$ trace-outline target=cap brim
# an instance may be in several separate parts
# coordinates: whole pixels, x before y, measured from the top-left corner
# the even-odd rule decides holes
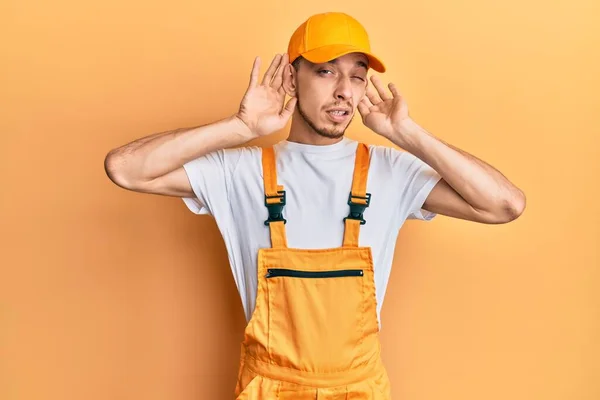
[[[324,63],[347,54],[356,52],[364,54],[369,60],[369,67],[377,71],[382,73],[386,71],[386,67],[380,59],[371,53],[353,46],[335,45],[330,45],[317,48],[301,54],[307,60],[314,63]]]

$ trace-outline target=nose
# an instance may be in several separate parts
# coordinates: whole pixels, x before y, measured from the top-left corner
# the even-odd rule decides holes
[[[352,91],[351,82],[348,77],[343,76],[339,78],[337,86],[335,92],[335,98],[339,100],[349,100],[352,96]]]

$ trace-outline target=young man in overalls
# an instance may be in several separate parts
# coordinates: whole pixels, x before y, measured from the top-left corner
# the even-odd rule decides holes
[[[344,13],[325,13],[312,16],[298,27],[289,41],[288,53],[275,56],[261,81],[258,75],[260,59],[254,61],[249,86],[236,114],[209,125],[161,133],[146,137],[110,151],[105,160],[107,175],[119,186],[136,191],[182,197],[194,214],[212,214],[224,238],[233,275],[242,300],[248,322],[241,345],[241,357],[235,399],[389,399],[391,391],[387,374],[381,360],[380,312],[387,285],[398,231],[406,219],[430,220],[437,214],[489,224],[507,223],[520,216],[525,206],[525,195],[493,167],[471,155],[434,137],[410,119],[406,103],[393,83],[386,88],[376,76],[370,77],[375,90],[369,87],[368,70],[385,71],[384,63],[371,52],[368,34],[358,21]],[[366,145],[343,136],[357,109],[365,126],[406,150]],[[270,147],[233,147],[281,130],[292,116],[289,138]]]

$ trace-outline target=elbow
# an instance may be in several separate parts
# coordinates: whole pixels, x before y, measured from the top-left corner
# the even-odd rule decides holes
[[[512,198],[508,200],[504,201],[500,213],[501,215],[499,223],[507,223],[515,220],[520,217],[523,213],[526,207],[526,196],[521,190],[517,190],[517,194]]]
[[[127,175],[124,170],[125,161],[120,153],[117,149],[112,149],[106,156],[104,160],[104,169],[106,174],[111,181],[118,186],[127,189],[132,189],[133,187],[131,179],[128,179]]]
[[[517,194],[514,200],[509,204],[511,205],[510,210],[511,215],[513,220],[517,218],[522,215],[526,207],[526,197],[523,191],[517,188]]]

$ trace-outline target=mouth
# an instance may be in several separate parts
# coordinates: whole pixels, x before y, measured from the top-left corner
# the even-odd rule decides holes
[[[331,109],[326,111],[326,112],[330,119],[331,119],[336,122],[342,122],[346,120],[349,116],[350,115],[350,111],[349,109],[341,108],[334,108],[336,109]]]

